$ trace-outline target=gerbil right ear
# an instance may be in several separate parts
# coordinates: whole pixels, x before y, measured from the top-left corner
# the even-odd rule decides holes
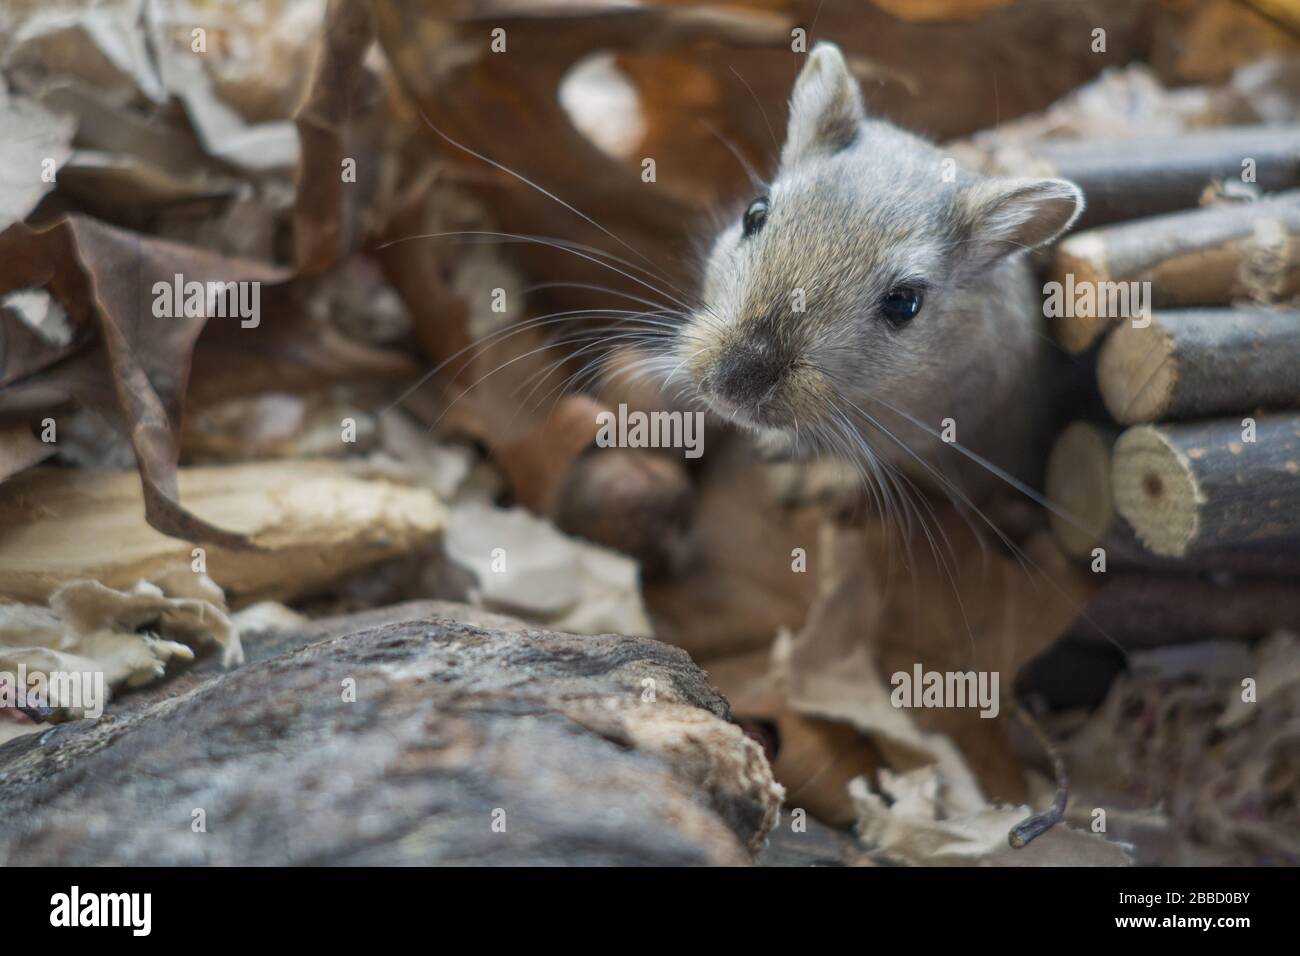
[[[1007,255],[1038,247],[1056,239],[1074,223],[1085,207],[1083,194],[1075,184],[1063,179],[994,178],[982,180],[962,193],[958,214],[968,257],[976,267],[983,267]]]
[[[847,146],[857,134],[859,125],[865,117],[859,85],[850,73],[838,46],[823,42],[815,45],[797,79],[791,98],[787,134],[781,157],[782,167],[820,153],[832,153]]]

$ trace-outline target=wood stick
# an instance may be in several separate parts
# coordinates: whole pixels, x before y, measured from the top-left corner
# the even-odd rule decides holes
[[[1118,319],[1139,319],[1142,311],[1133,305],[1134,283],[1150,283],[1150,298],[1143,306],[1161,308],[1225,305],[1240,301],[1268,304],[1287,301],[1300,293],[1300,191],[1292,191],[1256,201],[1189,211],[1073,234],[1057,246],[1052,278],[1062,286],[1063,314],[1052,315],[1056,339],[1070,352],[1084,352]]]
[[[1239,575],[1300,576],[1300,554],[1234,550],[1219,550],[1206,555],[1190,555],[1179,558],[1157,555],[1148,550],[1127,520],[1118,513],[1112,488],[1113,448],[1121,430],[1079,420],[1067,426],[1058,437],[1048,458],[1046,496],[1061,513],[1049,516],[1052,533],[1063,551],[1074,559],[1092,563],[1096,547],[1104,550],[1107,572],[1118,570],[1163,570],[1228,572]]]
[[[1028,148],[1036,170],[1075,181],[1085,193],[1087,206],[1079,225],[1085,228],[1196,207],[1205,188],[1216,180],[1242,180],[1246,161],[1253,161],[1256,185],[1266,193],[1300,186],[1300,126],[1227,127],[1178,135],[1116,141],[1084,140],[1051,140]]]
[[[1049,516],[1050,529],[1061,548],[1070,558],[1091,563],[1096,549],[1103,549],[1106,571],[1116,568],[1144,568],[1174,564],[1173,560],[1154,556],[1142,545],[1133,529],[1117,510],[1113,490],[1113,448],[1122,430],[1110,426],[1077,420],[1067,426],[1058,437],[1049,455],[1046,477],[1047,498],[1058,509]]]
[[[1117,421],[1128,424],[1206,417],[1265,408],[1300,408],[1300,312],[1253,309],[1208,309],[1156,313],[1147,327],[1122,324],[1108,336],[1098,356],[1097,376],[1106,407]]]
[[[1008,834],[1008,843],[1012,848],[1020,849],[1059,823],[1063,817],[1069,797],[1069,785],[1068,769],[1061,753],[1041,726],[1025,708],[1014,701],[1013,712],[1034,737],[1051,761],[1057,789],[1052,803],[1046,810],[1031,815],[1013,826]]]
[[[1179,558],[1236,549],[1292,555],[1300,554],[1300,414],[1278,414],[1252,418],[1254,435],[1238,420],[1224,419],[1184,424],[1136,426],[1119,437],[1113,450],[1112,479],[1117,510],[1133,527],[1140,541],[1154,554]]]
[[[1106,545],[1115,520],[1115,510],[1111,487],[1111,450],[1118,432],[1078,420],[1066,427],[1058,437],[1049,455],[1046,474],[1046,496],[1058,510],[1051,513],[1049,519],[1053,536],[1066,554],[1075,559],[1089,559],[1094,548]]]
[[[1171,572],[1116,574],[1095,594],[1071,629],[1072,634],[1092,640],[1113,640],[1129,651],[1210,638],[1248,638],[1280,628],[1300,628],[1300,590],[1293,581],[1272,578],[1216,581],[1213,576]]]

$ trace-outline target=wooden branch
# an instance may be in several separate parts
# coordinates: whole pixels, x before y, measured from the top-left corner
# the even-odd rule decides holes
[[[1173,560],[1154,556],[1142,545],[1132,527],[1117,511],[1113,489],[1113,449],[1121,430],[1105,425],[1076,420],[1065,428],[1058,437],[1049,455],[1045,488],[1048,499],[1056,510],[1049,515],[1049,524],[1055,540],[1068,557],[1091,563],[1096,549],[1103,549],[1107,571],[1117,568],[1143,568],[1176,565]]]
[[[1117,441],[1113,450],[1112,479],[1117,510],[1133,527],[1140,541],[1154,554],[1179,558],[1236,549],[1293,555],[1300,554],[1300,414],[1259,416],[1252,437],[1239,420],[1226,419],[1175,425],[1146,425],[1128,429]]]
[[[1108,336],[1098,356],[1098,381],[1107,409],[1122,424],[1136,424],[1174,419],[1201,418],[1262,408],[1300,408],[1300,312],[1253,309],[1208,309],[1157,313],[1146,328],[1124,323]]]
[[[1300,127],[1227,127],[1179,135],[1117,141],[1085,140],[1056,140],[1031,147],[1030,154],[1047,174],[1073,180],[1084,192],[1088,204],[1079,226],[1086,228],[1196,207],[1205,188],[1216,180],[1241,180],[1246,160],[1253,160],[1256,184],[1266,193],[1300,186]]]
[[[1049,500],[1060,513],[1050,515],[1051,530],[1062,551],[1076,560],[1091,562],[1096,548],[1104,550],[1107,572],[1119,569],[1201,571],[1266,576],[1300,576],[1300,553],[1221,550],[1205,555],[1188,555],[1178,558],[1154,554],[1140,541],[1131,524],[1117,512],[1113,490],[1113,447],[1121,431],[1104,425],[1078,421],[1069,425],[1058,437],[1049,456],[1045,489]]]
[[[1153,572],[1115,575],[1090,601],[1070,633],[1095,640],[1113,640],[1129,651],[1209,638],[1248,638],[1280,628],[1300,628],[1300,590],[1293,581],[1267,578],[1218,582],[1209,577],[1194,574]]]
[[[1106,547],[1115,519],[1115,511],[1111,487],[1111,449],[1118,432],[1079,420],[1067,426],[1058,437],[1049,455],[1046,474],[1047,499],[1057,508],[1049,517],[1052,533],[1064,552],[1072,558],[1088,559],[1095,547]]]
[[[1225,305],[1242,300],[1267,305],[1300,296],[1300,254],[1296,251],[1300,236],[1300,190],[1251,202],[1200,209],[1074,234],[1057,246],[1053,275],[1064,289],[1065,314],[1053,318],[1053,330],[1059,342],[1070,352],[1085,352],[1117,318],[1134,318],[1137,313],[1120,315],[1099,305],[1113,287],[1101,284],[1151,282],[1149,308]],[[1077,294],[1095,292],[1097,308],[1078,307]]]

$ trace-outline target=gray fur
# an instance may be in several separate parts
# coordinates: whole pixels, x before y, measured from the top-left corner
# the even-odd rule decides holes
[[[860,93],[836,46],[818,44],[796,82],[782,164],[770,190],[770,211],[762,230],[743,240],[740,221],[723,231],[708,254],[701,308],[681,330],[676,355],[707,401],[720,413],[764,435],[810,435],[833,419],[836,408],[852,419],[877,455],[920,475],[924,472],[896,442],[864,422],[867,413],[933,465],[976,488],[961,456],[884,406],[886,402],[937,431],[945,417],[956,420],[956,441],[1016,473],[1026,474],[1042,425],[1048,374],[1041,306],[1021,251],[1053,240],[1071,225],[1084,204],[1077,186],[1060,180],[999,180],[957,169],[954,182],[944,182],[944,155],[929,143],[863,113]],[[907,279],[925,282],[924,307],[911,323],[895,329],[880,315],[879,302],[892,286]],[[791,308],[795,289],[804,290],[805,312]]]

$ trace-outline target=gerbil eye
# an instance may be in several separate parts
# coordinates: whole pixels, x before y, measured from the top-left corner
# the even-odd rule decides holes
[[[761,197],[754,200],[745,211],[742,221],[743,231],[743,238],[747,238],[760,230],[766,221],[769,207],[769,201],[767,197]]]
[[[896,327],[904,325],[918,314],[923,304],[923,293],[918,289],[907,286],[901,286],[893,288],[883,297],[881,304],[882,311],[886,319]]]

